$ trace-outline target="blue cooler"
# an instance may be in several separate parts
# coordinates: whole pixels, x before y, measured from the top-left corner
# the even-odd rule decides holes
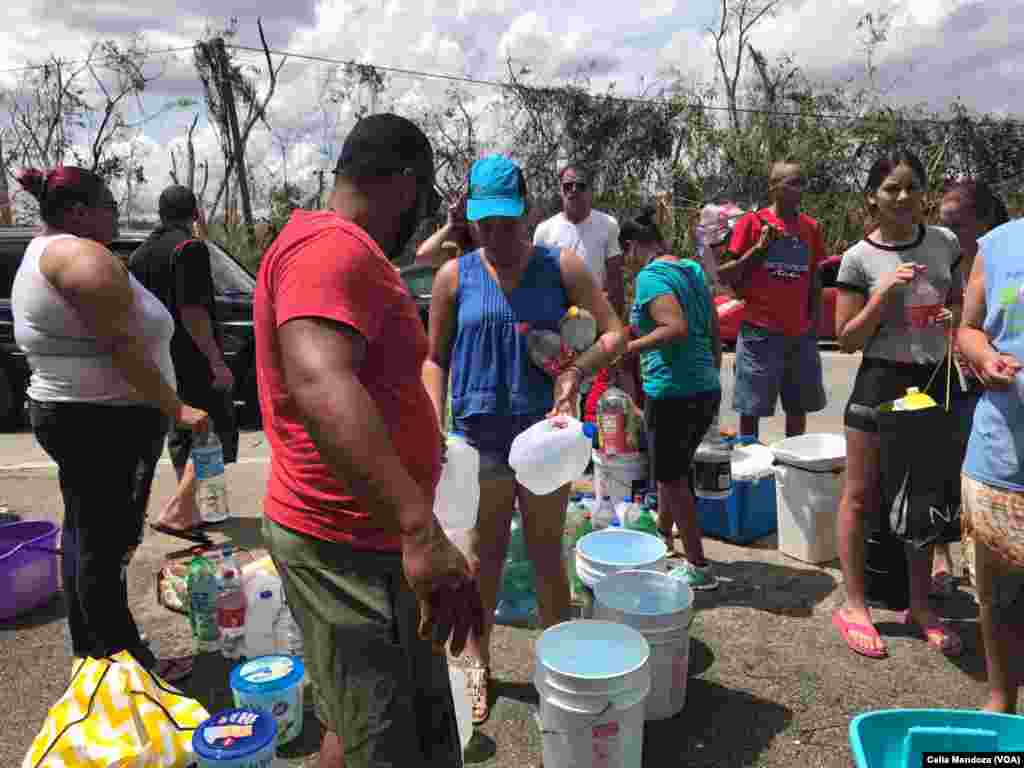
[[[736,445],[732,452],[732,491],[727,498],[696,498],[697,519],[703,534],[738,544],[746,544],[776,532],[777,528],[777,502],[773,467],[774,455],[768,447],[757,443]]]

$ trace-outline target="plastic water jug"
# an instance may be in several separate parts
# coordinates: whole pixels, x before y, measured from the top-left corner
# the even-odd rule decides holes
[[[893,411],[908,411],[919,410],[937,406],[937,402],[927,394],[922,392],[916,387],[908,388],[905,396],[893,402]]]
[[[278,649],[275,626],[283,603],[281,580],[273,575],[260,573],[250,578],[245,585],[247,608],[245,632],[245,643],[246,655],[251,658],[276,653]]]
[[[711,443],[704,441],[699,446],[694,457],[693,468],[694,481],[693,485],[696,496],[703,498],[719,499],[728,497],[731,492],[732,484],[731,461],[731,452],[724,443]]]
[[[459,437],[450,435],[447,439],[446,459],[435,495],[433,511],[441,526],[452,541],[464,548],[468,539],[468,531],[476,525],[480,498],[479,473],[480,460],[478,451]]]
[[[202,555],[198,555],[189,563],[187,580],[189,607],[189,616],[195,651],[199,653],[220,650],[220,636],[217,618],[217,603],[219,591],[216,570],[212,562]]]
[[[528,428],[513,440],[509,456],[509,463],[515,472],[518,482],[536,495],[546,495],[581,477],[590,461],[595,428],[570,417],[561,417],[557,419],[546,419]]]

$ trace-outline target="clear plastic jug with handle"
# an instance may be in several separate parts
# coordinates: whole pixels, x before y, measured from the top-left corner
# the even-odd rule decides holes
[[[516,473],[517,481],[533,493],[539,495],[550,494],[567,483],[573,482],[582,476],[591,458],[593,436],[596,431],[593,425],[583,423],[572,417],[562,416],[541,421],[521,433],[513,440],[509,456],[509,464]]]
[[[476,525],[480,497],[479,474],[480,459],[478,451],[457,435],[448,435],[446,442],[446,459],[435,494],[433,512],[446,534],[465,554],[468,547],[468,532]]]

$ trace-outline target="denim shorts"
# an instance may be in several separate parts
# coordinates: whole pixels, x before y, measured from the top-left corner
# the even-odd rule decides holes
[[[737,341],[735,366],[736,372],[733,407],[741,415],[757,417],[769,417],[774,416],[776,403],[780,398],[784,412],[792,414],[816,412],[825,408],[826,403],[820,354],[817,345],[817,337],[812,333],[801,336],[789,336],[748,324],[743,324]]]
[[[508,458],[512,443],[519,434],[545,418],[548,411],[540,411],[535,413],[518,415],[476,414],[466,417],[454,417],[452,431],[465,439],[467,443],[477,449],[480,457],[480,480],[504,477],[514,477],[515,473],[508,463]]]

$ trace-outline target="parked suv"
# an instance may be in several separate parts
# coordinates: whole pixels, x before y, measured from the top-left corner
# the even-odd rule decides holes
[[[235,400],[242,405],[242,421],[249,424],[258,418],[259,411],[256,387],[252,302],[256,281],[253,275],[215,241],[206,240],[210,255],[218,326],[223,343],[225,359],[235,377]],[[15,343],[10,299],[13,280],[27,245],[37,232],[29,227],[0,228],[0,425],[7,428],[20,425],[23,421],[24,404],[29,375],[29,368],[24,354]],[[132,253],[146,238],[149,233],[142,231],[125,231],[110,245],[110,249],[127,262]]]

